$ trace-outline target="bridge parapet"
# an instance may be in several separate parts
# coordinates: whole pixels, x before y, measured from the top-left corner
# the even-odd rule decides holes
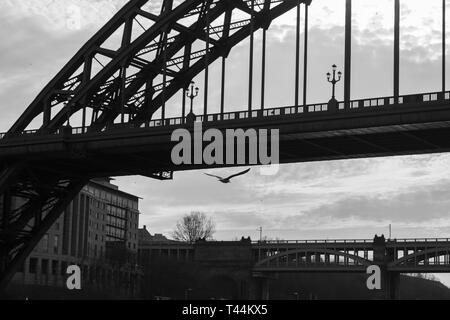
[[[386,239],[382,237],[377,237],[372,240],[363,239],[357,240],[317,240],[263,241],[253,242],[252,246],[256,269],[284,272],[299,271],[308,271],[333,272],[337,271],[352,272],[365,272],[365,268],[372,264],[380,265],[388,271],[400,271],[410,273],[419,272],[450,272],[450,238],[397,239]]]
[[[444,104],[450,102],[450,91],[446,92],[434,92],[413,94],[396,97],[391,96],[352,100],[348,102],[339,102],[339,112],[343,114],[359,111],[369,111],[380,110],[380,108],[393,108],[417,106],[423,106],[429,104]],[[210,114],[206,116],[202,115],[196,116],[196,120],[205,123],[229,122],[232,121],[270,118],[299,116],[306,117],[310,114],[329,114],[336,110],[329,110],[327,103],[317,103],[304,106],[287,106],[268,108],[261,110],[255,110],[251,112],[245,110]],[[172,118],[147,120],[141,124],[137,124],[133,122],[109,125],[100,132],[95,133],[120,131],[121,130],[169,127],[185,126],[185,120],[182,116]],[[49,133],[45,130],[31,129],[14,134],[6,133],[0,133],[0,140],[7,138],[30,138],[31,136],[48,135],[59,135],[62,129],[56,129],[53,133]],[[84,135],[90,132],[89,127],[74,127],[69,131],[73,135]],[[350,109],[345,109],[346,104],[350,106]]]

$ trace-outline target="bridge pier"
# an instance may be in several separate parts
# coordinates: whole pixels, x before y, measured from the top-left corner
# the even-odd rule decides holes
[[[385,236],[383,234],[381,237],[375,236],[374,241],[374,263],[380,267],[381,273],[381,291],[380,298],[387,300],[395,300],[399,298],[399,290],[400,274],[396,272],[389,272],[387,269],[387,265],[394,260],[394,253],[387,249]]]
[[[382,272],[382,286],[384,293],[384,299],[387,300],[398,300],[399,298],[399,289],[400,275],[401,274],[392,272],[391,272],[386,271]]]
[[[253,300],[269,300],[270,298],[270,294],[269,277],[262,275],[258,275],[253,277],[252,282],[252,287],[250,291],[250,299]]]

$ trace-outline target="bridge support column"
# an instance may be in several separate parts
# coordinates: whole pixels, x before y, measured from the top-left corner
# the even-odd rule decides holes
[[[258,277],[254,277],[252,280],[252,284],[250,292],[250,299],[255,300],[269,300],[270,298],[270,294],[269,277],[260,276]]]
[[[382,287],[385,295],[384,298],[386,300],[395,300],[399,299],[399,289],[400,275],[399,273],[389,272],[385,270],[383,271],[382,272]]]
[[[394,253],[386,248],[386,240],[383,234],[381,237],[375,236],[374,243],[374,262],[380,267],[381,273],[381,288],[379,298],[389,300],[394,300],[399,298],[399,290],[400,274],[396,272],[388,272],[387,266],[394,258]]]

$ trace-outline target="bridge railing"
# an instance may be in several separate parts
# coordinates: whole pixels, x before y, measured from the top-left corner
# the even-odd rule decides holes
[[[328,239],[326,240],[268,240],[252,241],[252,244],[257,245],[275,245],[298,244],[341,244],[364,243],[373,243],[374,239],[334,239],[332,240]],[[402,239],[385,239],[389,243],[415,243],[426,242],[430,243],[443,242],[450,242],[450,238],[404,238]]]
[[[196,244],[193,242],[189,242],[171,241],[172,240],[167,241],[163,241],[147,240],[143,239],[142,242],[146,244],[150,244],[153,246],[173,246],[188,247],[192,247]]]
[[[387,239],[388,242],[405,243],[424,242],[434,243],[439,242],[450,242],[450,238],[406,238],[404,239]]]
[[[251,111],[235,111],[224,113],[218,113],[205,116],[197,116],[195,121],[204,122],[212,122],[251,119],[257,119],[273,117],[302,115],[313,113],[329,113],[329,108],[328,103],[319,103],[302,106],[287,106]],[[445,92],[435,92],[407,95],[403,95],[396,98],[392,96],[364,99],[352,100],[348,102],[339,102],[337,112],[344,112],[359,109],[365,109],[422,103],[429,103],[450,100],[450,91]],[[179,126],[184,124],[186,120],[182,117],[174,117],[174,118],[150,120],[137,126],[133,123],[121,124],[113,125],[107,129],[134,128],[149,128],[173,126]],[[88,127],[73,127],[71,133],[77,135],[88,133]],[[17,136],[30,135],[40,134],[39,130],[26,130]],[[7,133],[0,133],[0,139],[6,138]],[[54,134],[59,134],[61,130],[57,130]],[[46,134],[43,130],[42,134]]]
[[[201,122],[211,122],[235,120],[254,119],[291,115],[300,115],[310,113],[328,112],[329,108],[328,103],[320,103],[303,106],[288,106],[272,108],[262,110],[244,111],[236,111],[224,113],[209,114],[206,117],[202,115],[196,117],[196,121]],[[361,108],[401,105],[416,103],[423,103],[450,100],[450,92],[434,92],[428,93],[409,95],[404,95],[397,98],[392,96],[386,97],[353,100],[348,102],[339,102],[339,107],[340,111],[350,110]],[[180,117],[175,118],[151,120],[141,125],[140,127],[157,127],[181,125],[185,122],[185,118]],[[346,104],[349,108],[345,108]]]
[[[399,96],[398,98],[392,96],[386,97],[382,97],[369,99],[365,99],[353,100],[348,103],[342,102],[339,103],[339,109],[343,110],[347,104],[350,109],[355,109],[373,107],[378,107],[419,103],[435,102],[440,101],[450,100],[450,92],[433,92],[431,93],[415,94]]]
[[[325,240],[268,240],[256,241],[252,241],[252,244],[257,245],[274,245],[299,244],[338,244],[365,243],[372,243],[374,239],[355,239],[349,240],[345,239],[327,240],[329,239]]]

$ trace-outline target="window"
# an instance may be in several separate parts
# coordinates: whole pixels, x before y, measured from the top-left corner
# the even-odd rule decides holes
[[[37,265],[38,261],[36,258],[30,258],[29,263],[29,273],[34,274],[36,274],[37,269]]]
[[[58,262],[57,260],[53,260],[52,263],[52,267],[51,271],[52,269],[51,274],[53,275],[57,275],[58,271]]]
[[[43,252],[48,252],[49,240],[49,235],[47,234],[45,234],[42,240],[42,248]]]
[[[59,250],[58,251],[59,247],[59,236],[57,235],[54,236],[54,241],[53,252],[54,254],[58,254]]]

